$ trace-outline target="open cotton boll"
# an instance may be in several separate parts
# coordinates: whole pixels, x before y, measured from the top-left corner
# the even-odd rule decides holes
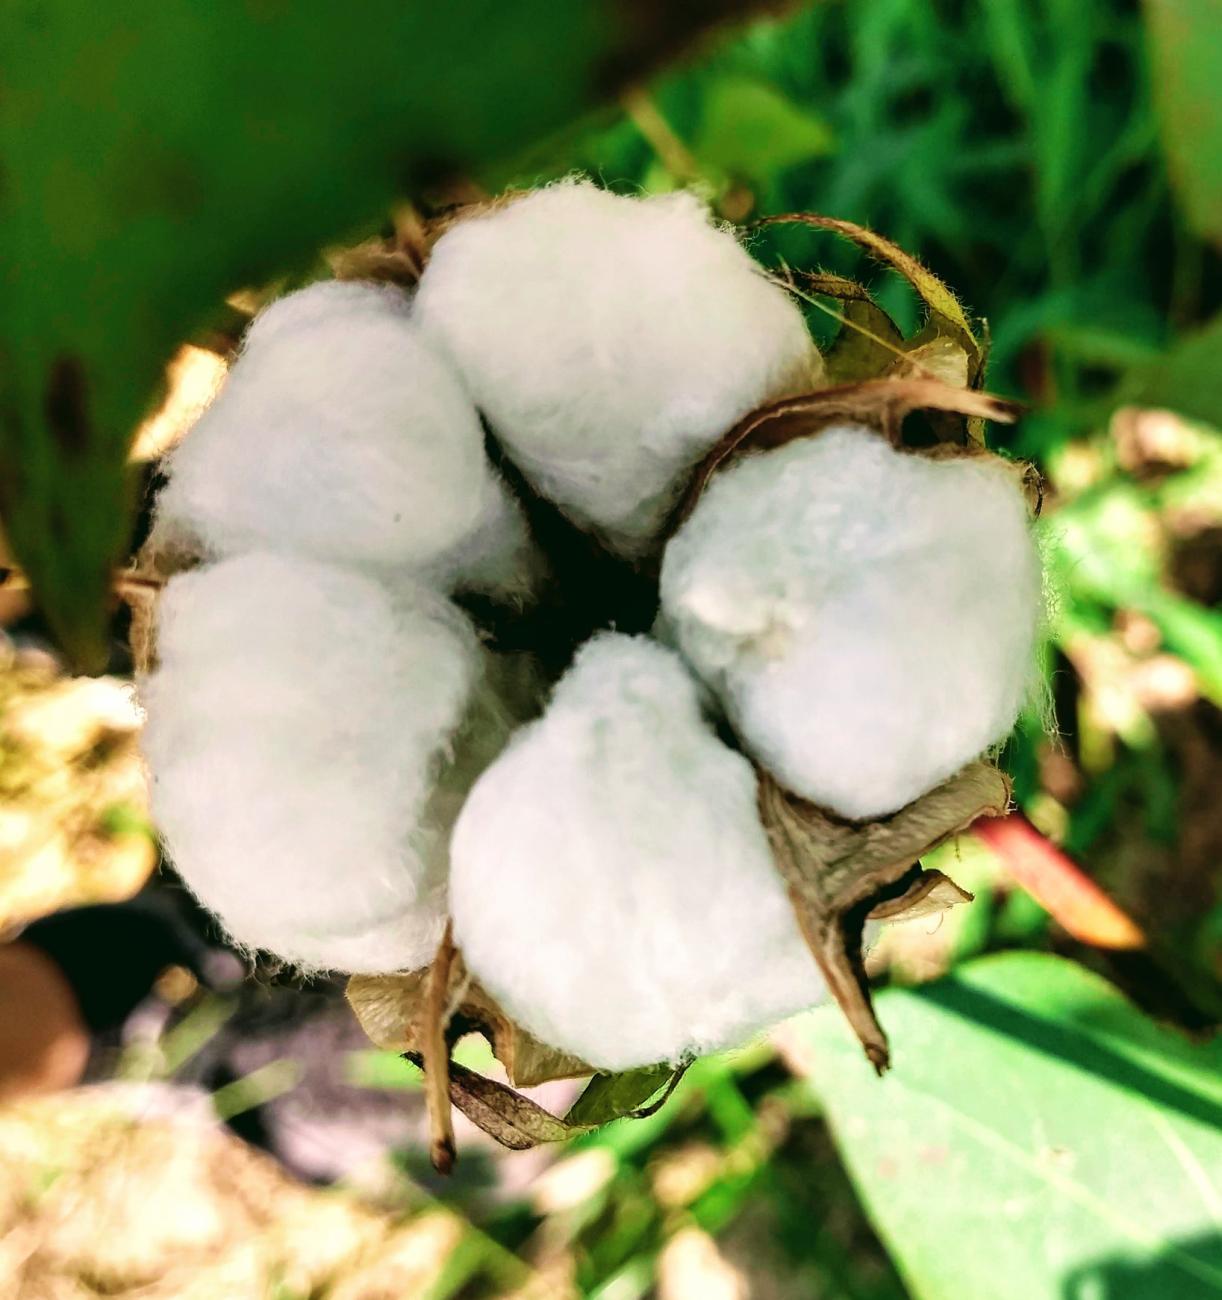
[[[661,578],[662,615],[684,656],[719,694],[744,745],[793,792],[850,818],[866,818],[893,812],[944,780],[1006,735],[1014,722],[1034,674],[1034,646],[1041,609],[1041,574],[1023,494],[1014,470],[996,457],[931,458],[897,450],[870,430],[841,427],[741,461],[717,474],[665,552]]]
[[[176,869],[240,944],[272,950],[303,965],[372,971],[419,966],[434,953],[444,918],[447,823],[434,814],[434,787],[482,674],[480,648],[467,620],[443,598],[417,585],[389,589],[371,578],[317,562],[256,552],[171,578],[158,609],[158,667],[140,688],[147,715],[143,744],[150,771],[153,814]]]
[[[254,549],[274,549],[324,560],[431,572],[453,586],[464,583],[466,565],[488,566],[489,554],[513,556],[526,550],[526,526],[519,509],[486,459],[481,421],[457,377],[424,339],[412,319],[408,297],[395,288],[349,283],[321,283],[282,298],[256,318],[219,394],[169,459],[170,480],[158,503],[158,524],[164,534],[193,535],[206,555],[223,556]]]
[[[768,281],[729,230],[713,224],[706,206],[686,192],[639,200],[617,196],[582,181],[557,184],[456,224],[435,243],[414,306],[423,329],[449,353],[506,449],[537,489],[626,555],[641,552],[652,542],[685,472],[744,414],[771,399],[811,389],[823,370],[798,309],[781,289]]]
[[[474,786],[454,831],[450,896],[456,938],[468,966],[515,1020],[542,1040],[604,1069],[625,1069],[731,1045],[823,996],[823,982],[799,932],[757,813],[755,774],[746,760],[720,742],[701,715],[697,686],[675,654],[646,639],[607,633],[586,644],[557,688],[543,719],[523,729]]]

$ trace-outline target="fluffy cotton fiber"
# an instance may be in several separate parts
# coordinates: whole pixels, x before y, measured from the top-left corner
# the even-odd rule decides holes
[[[606,634],[587,644],[558,686],[544,719],[523,730],[476,784],[456,827],[452,848],[451,907],[457,939],[468,965],[511,1015],[539,1038],[605,1069],[629,1068],[726,1046],[823,997],[823,983],[801,938],[756,811],[756,776],[747,761],[720,742],[702,717],[697,687],[675,654],[646,639]]]
[[[935,459],[899,451],[869,430],[842,427],[742,461],[718,474],[664,555],[661,584],[663,616],[685,657],[718,692],[744,745],[794,792],[853,819],[889,814],[942,781],[1009,732],[1030,684],[1041,599],[1040,568],[1023,495],[1013,471],[995,457]]]
[[[312,561],[258,552],[174,577],[161,596],[158,626],[159,667],[141,686],[147,717],[143,743],[151,774],[152,809],[175,867],[241,945],[268,948],[303,966],[370,971],[415,967],[432,958],[443,924],[446,824],[432,815],[433,786],[480,675],[480,649],[468,622],[447,601],[418,586],[388,589],[370,578]]]
[[[285,297],[257,317],[222,389],[170,459],[170,480],[157,505],[163,535],[192,538],[206,554],[220,557],[263,547],[330,561],[419,571],[448,584],[524,588],[525,525],[515,504],[487,461],[480,419],[455,374],[420,335],[406,295],[392,287],[326,281]]]
[[[730,232],[712,224],[707,208],[690,193],[630,200],[582,183],[556,184],[454,226],[433,247],[417,296],[416,311],[422,327],[450,354],[510,455],[537,487],[582,524],[594,526],[612,547],[628,554],[646,550],[669,506],[678,480],[742,415],[770,399],[810,389],[821,376],[821,363],[798,310],[782,290],[768,281]]]

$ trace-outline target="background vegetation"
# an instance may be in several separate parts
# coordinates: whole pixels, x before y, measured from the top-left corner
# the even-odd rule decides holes
[[[388,1206],[421,1222],[442,1204],[460,1227],[432,1252],[419,1295],[577,1294],[608,1300],[663,1296],[964,1300],[1162,1300],[1222,1294],[1222,1050],[1205,1040],[1222,1007],[1222,718],[1222,316],[1222,9],[1212,0],[845,0],[762,22],[525,155],[473,169],[488,190],[584,169],[625,192],[703,184],[729,220],[806,209],[868,224],[922,257],[990,326],[989,387],[1031,404],[1028,416],[994,443],[1040,466],[1048,486],[1042,526],[1053,596],[1045,667],[1057,726],[1031,715],[1005,753],[1022,813],[1140,923],[1145,946],[1117,953],[1093,943],[1089,921],[1072,934],[1014,882],[1032,877],[1020,854],[966,837],[954,850],[954,873],[978,898],[932,933],[919,922],[891,933],[876,956],[881,1012],[897,1050],[895,1073],[874,1086],[835,1015],[805,1017],[751,1050],[698,1063],[660,1114],[585,1137],[545,1161],[475,1148],[444,1186],[423,1169],[419,1146],[400,1144]],[[791,231],[760,248],[770,258],[873,280],[880,299],[910,333],[920,317],[906,286],[826,235]],[[345,1083],[412,1108],[416,1080],[394,1057],[347,1051]],[[292,1088],[299,1076],[267,1075],[226,1103],[235,1116]],[[216,1000],[200,994],[173,1016],[214,1033]],[[192,1077],[180,1036],[151,1072]],[[830,338],[837,322],[813,305],[811,327]],[[550,127],[565,115],[545,104],[536,121]]]

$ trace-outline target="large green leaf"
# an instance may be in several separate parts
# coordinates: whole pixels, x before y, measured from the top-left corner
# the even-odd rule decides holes
[[[524,0],[520,3],[377,0],[354,8],[319,0],[211,0],[205,5],[132,0],[120,6],[63,0],[13,0],[0,7],[0,516],[46,612],[65,644],[85,660],[99,657],[107,576],[126,542],[124,452],[170,350],[234,289],[300,262],[323,242],[377,219],[393,196],[448,173],[487,162],[562,125],[711,21],[754,7],[751,0],[710,0],[698,5],[654,6],[635,0]]]
[[[1065,960],[1035,953],[983,958],[935,985],[883,994],[878,1009],[894,1043],[893,1071],[877,1081],[836,1012],[818,1012],[796,1025],[800,1050],[866,1207],[916,1297],[925,1300],[1188,1300],[1222,1293],[1222,1042],[1196,1046],[1145,1019],[1108,983]]]
[[[1222,245],[1222,96],[1219,92],[1219,79],[1222,75],[1222,0],[1145,0],[1155,94],[1171,176],[1189,221],[1199,233]]]

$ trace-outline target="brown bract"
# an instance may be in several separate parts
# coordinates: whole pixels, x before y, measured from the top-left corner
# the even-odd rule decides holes
[[[529,1087],[554,1079],[580,1077],[594,1073],[593,1067],[568,1054],[549,1047],[515,1024],[466,969],[460,953],[456,952],[448,964],[442,1013],[451,1042],[469,1031],[484,1034],[514,1085]],[[382,975],[355,975],[348,982],[347,996],[360,1024],[373,1043],[384,1050],[423,1053],[426,1033],[425,1016],[429,969],[414,972]]]
[[[451,1104],[503,1146],[516,1150],[571,1137],[618,1117],[643,1115],[663,1104],[683,1073],[665,1066],[618,1075],[597,1074],[581,1059],[545,1045],[511,1020],[466,970],[448,925],[433,963],[425,970],[402,974],[351,977],[347,997],[363,1029],[380,1048],[398,1051],[424,1071],[432,1163],[441,1172],[449,1172],[456,1157],[450,1111]],[[470,1031],[484,1035],[514,1086],[528,1087],[555,1079],[595,1075],[567,1118],[557,1117],[511,1087],[455,1063],[450,1058],[454,1043]],[[662,1094],[651,1108],[643,1105],[661,1088]]]
[[[749,414],[715,445],[695,471],[687,490],[670,520],[670,535],[687,519],[715,474],[744,456],[774,450],[797,439],[815,436],[832,425],[848,423],[875,429],[899,447],[904,417],[916,410],[939,411],[1009,423],[1016,421],[1020,407],[1015,403],[989,394],[955,387],[933,377],[876,379],[776,401]]]
[[[803,935],[829,988],[880,1075],[889,1063],[888,1041],[875,1015],[862,960],[862,933],[866,920],[906,920],[939,912],[973,897],[939,871],[921,871],[919,859],[984,815],[1000,815],[1009,807],[1010,781],[994,765],[978,760],[935,789],[886,818],[865,822],[847,821],[788,792],[765,769],[759,771],[759,806],[777,866],[786,884]]]

